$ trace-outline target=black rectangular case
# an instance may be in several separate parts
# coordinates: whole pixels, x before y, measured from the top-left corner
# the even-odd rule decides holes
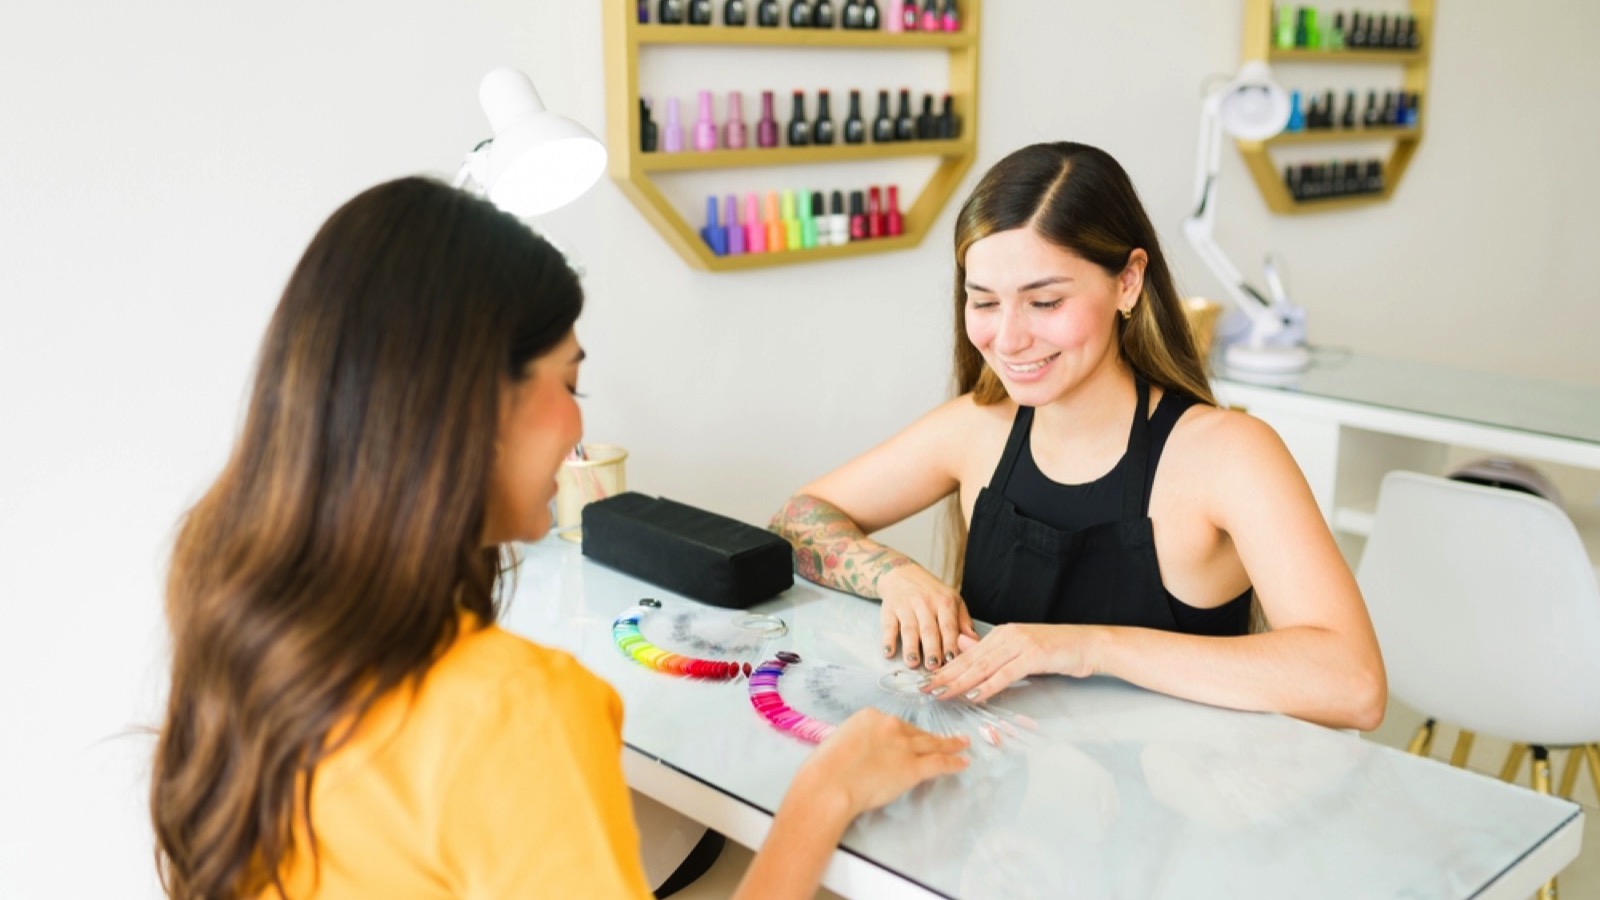
[[[585,556],[621,571],[696,600],[721,607],[743,609],[774,596],[793,586],[793,558],[790,544],[778,536],[744,522],[664,498],[656,498],[634,492],[627,492],[587,504],[582,511],[582,551]]]

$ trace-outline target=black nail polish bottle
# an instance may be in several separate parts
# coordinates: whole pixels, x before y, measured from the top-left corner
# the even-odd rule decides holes
[[[1335,115],[1335,97],[1334,93],[1331,89],[1324,92],[1322,107],[1322,127],[1325,129],[1331,129],[1337,126]]]
[[[910,94],[908,89],[901,89],[899,96],[898,114],[895,121],[895,140],[906,141],[913,140],[915,136],[915,124],[911,113]]]
[[[747,7],[746,0],[727,0],[723,9],[723,24],[729,26],[743,26],[747,24]]]
[[[1341,120],[1341,127],[1345,129],[1350,129],[1355,127],[1356,121],[1356,114],[1357,100],[1355,91],[1351,90],[1347,92],[1345,107]]]
[[[804,104],[804,93],[798,90],[793,92],[793,101],[791,119],[788,125],[788,143],[792,146],[806,146],[809,142],[809,127],[806,120]]]
[[[641,97],[639,104],[639,108],[641,131],[641,152],[656,152],[658,145],[658,127],[651,118],[649,101]]]
[[[781,23],[781,8],[778,0],[760,0],[756,12],[756,24],[760,27],[778,27]]]
[[[1367,28],[1371,15],[1365,17],[1359,12],[1352,12],[1350,29],[1347,33],[1346,40],[1347,46],[1353,48],[1365,48],[1367,44]]]
[[[942,110],[938,118],[938,138],[943,139],[954,139],[958,137],[960,132],[960,121],[953,111],[953,97],[947,93],[943,98]]]
[[[921,111],[916,120],[916,137],[920,140],[930,140],[937,138],[937,120],[933,111],[934,97],[930,94],[924,94]]]
[[[875,0],[866,0],[862,9],[862,28],[868,30],[876,30],[880,27],[881,15]]]
[[[788,20],[790,28],[810,28],[812,15],[809,0],[791,0],[789,8]]]
[[[1381,116],[1381,125],[1392,127],[1398,124],[1398,112],[1396,104],[1395,92],[1389,90],[1385,93]]]
[[[859,0],[846,0],[842,10],[842,26],[847,29],[858,29],[862,27],[862,6]]]
[[[1373,160],[1368,162],[1366,167],[1365,188],[1368,193],[1382,193],[1384,182],[1381,161]]]
[[[873,123],[873,142],[890,142],[894,141],[894,124],[889,113],[889,94],[887,90],[880,90],[878,94],[877,113]]]
[[[848,115],[844,123],[843,134],[844,142],[848,144],[859,144],[865,142],[865,126],[860,109],[860,91],[852,90],[850,94]]]
[[[712,25],[713,13],[712,0],[690,0],[688,15],[688,23],[692,25]]]
[[[668,25],[683,24],[684,14],[682,0],[660,0],[658,11],[658,24]]]
[[[829,94],[828,90],[821,90],[819,94],[818,114],[812,125],[812,143],[819,146],[835,144],[835,131],[831,116]]]
[[[1416,17],[1412,15],[1407,17],[1406,38],[1406,48],[1414,50],[1420,48],[1420,36],[1417,26]]]
[[[1368,96],[1362,120],[1363,127],[1368,128],[1373,128],[1380,124],[1380,113],[1377,103],[1377,95],[1375,90],[1370,90]]]
[[[826,28],[830,29],[834,27],[834,11],[831,0],[815,0],[813,7],[812,24],[813,28]]]

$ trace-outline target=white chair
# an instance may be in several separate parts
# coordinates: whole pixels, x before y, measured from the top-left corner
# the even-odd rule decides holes
[[[1463,729],[1450,763],[1463,766],[1475,732],[1514,742],[1501,778],[1513,781],[1529,748],[1533,748],[1533,787],[1550,794],[1549,748],[1570,748],[1558,794],[1570,797],[1584,759],[1600,793],[1600,586],[1575,526],[1559,507],[1534,495],[1396,470],[1383,478],[1373,529],[1360,561],[1358,576],[1383,652],[1392,695],[1429,717],[1409,746],[1412,752],[1429,755],[1436,718],[1454,723]]]

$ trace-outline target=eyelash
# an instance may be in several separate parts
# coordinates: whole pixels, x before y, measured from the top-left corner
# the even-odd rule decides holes
[[[1032,308],[1047,311],[1057,309],[1064,303],[1064,299],[1059,298],[1051,301],[1036,301],[1029,304]],[[998,301],[973,301],[969,304],[973,310],[985,310],[994,308],[998,306]]]

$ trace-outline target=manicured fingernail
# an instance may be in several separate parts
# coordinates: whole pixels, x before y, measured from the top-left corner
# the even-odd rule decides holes
[[[892,657],[893,653],[893,645],[885,645],[884,650],[884,655],[887,657]]]
[[[905,657],[905,661],[907,665],[914,667],[919,664],[919,658],[914,654],[907,654]]]
[[[947,693],[948,689],[946,686],[941,686],[932,689],[930,692],[933,696],[940,697]]]
[[[969,691],[964,695],[967,700],[976,700],[980,694],[980,689],[974,689]]]
[[[946,662],[950,662],[954,660],[956,655],[953,651],[947,651],[945,659],[946,659]]]

